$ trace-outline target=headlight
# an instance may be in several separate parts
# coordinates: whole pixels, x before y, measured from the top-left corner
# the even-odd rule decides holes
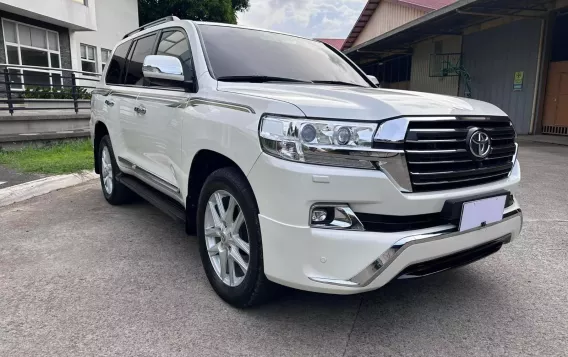
[[[378,158],[376,150],[372,150],[373,136],[378,124],[370,123],[359,123],[324,120],[315,120],[265,115],[261,120],[259,133],[262,149],[268,154],[288,160],[326,165],[367,169],[376,169],[372,162]]]

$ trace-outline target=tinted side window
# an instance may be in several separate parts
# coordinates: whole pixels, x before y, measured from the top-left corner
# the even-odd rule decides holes
[[[143,80],[144,80],[142,72],[143,62],[146,56],[151,55],[156,36],[156,33],[151,35],[137,40],[131,53],[129,60],[128,69],[125,80],[125,84],[130,85],[143,85]]]
[[[157,55],[163,55],[176,57],[181,61],[184,72],[185,80],[188,81],[192,80],[193,76],[193,70],[192,66],[191,53],[188,40],[184,32],[179,30],[173,30],[171,31],[164,31],[161,36],[158,46]],[[152,85],[168,85],[168,83],[154,83],[153,80]]]
[[[131,40],[118,46],[114,53],[107,72],[106,77],[106,83],[111,84],[122,84],[122,74],[124,70],[126,60],[126,56],[129,48],[131,44]]]

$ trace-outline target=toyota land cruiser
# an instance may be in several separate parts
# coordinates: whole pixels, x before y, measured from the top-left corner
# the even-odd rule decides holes
[[[219,296],[236,307],[254,306],[270,296],[277,284],[323,293],[354,294],[379,288],[396,278],[424,276],[473,262],[491,254],[520,235],[523,215],[512,193],[520,180],[515,129],[506,114],[493,105],[475,100],[417,92],[379,89],[375,77],[365,75],[348,57],[324,43],[292,35],[231,25],[187,21],[169,17],[138,28],[118,43],[97,89],[93,92],[91,126],[96,168],[106,200],[113,206],[127,202],[135,192],[186,226],[188,233],[196,230],[202,262],[210,283]]]

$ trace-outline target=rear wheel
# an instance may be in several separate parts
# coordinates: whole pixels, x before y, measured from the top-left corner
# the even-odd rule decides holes
[[[100,180],[103,193],[106,200],[113,205],[119,205],[131,201],[133,194],[128,188],[123,185],[116,179],[120,171],[114,157],[114,154],[110,138],[107,134],[101,140],[99,147],[99,154]]]
[[[239,171],[233,168],[222,168],[211,174],[206,181],[199,197],[197,225],[201,258],[207,276],[212,286],[218,295],[233,306],[241,308],[259,304],[271,296],[275,285],[266,279],[263,269],[262,246],[258,212],[252,191],[246,180]]]

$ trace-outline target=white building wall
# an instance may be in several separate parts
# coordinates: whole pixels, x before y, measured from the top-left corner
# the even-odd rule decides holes
[[[97,30],[96,2],[100,0],[88,0],[87,5],[81,2],[70,0],[0,0],[0,10],[24,16],[49,23],[76,30]],[[115,0],[115,3],[120,4],[125,0]]]
[[[462,40],[462,36],[440,36],[419,43],[414,46],[412,60],[411,71],[410,90],[449,95],[458,96],[459,80],[459,76],[439,77],[430,77],[430,55],[435,53],[435,42],[442,41],[442,53],[461,53]]]
[[[96,23],[97,27],[97,31],[71,31],[71,53],[73,69],[81,71],[80,44],[84,44],[96,47],[97,72],[102,72],[101,53],[101,49],[113,50],[114,46],[123,38],[125,34],[139,27],[138,12],[138,5],[137,0],[96,0],[97,14]],[[94,0],[89,0],[89,3]]]

